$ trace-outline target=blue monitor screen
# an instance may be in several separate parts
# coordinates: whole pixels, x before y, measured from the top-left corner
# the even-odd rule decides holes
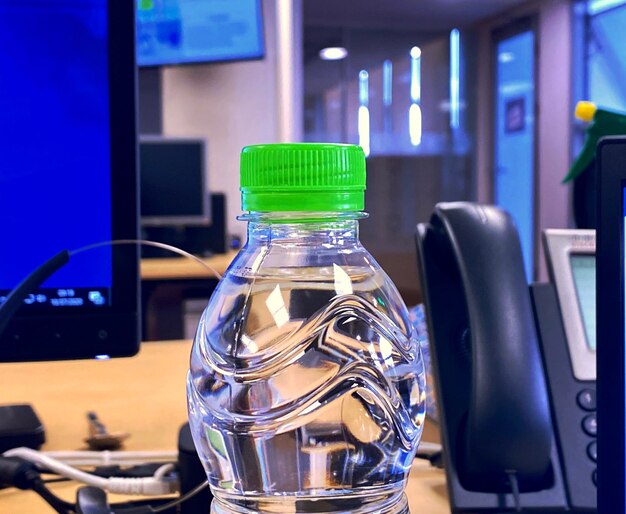
[[[27,275],[49,258],[64,249],[73,250],[92,243],[112,239],[111,206],[107,18],[107,0],[0,0],[0,67],[2,74],[0,81],[0,225],[2,229],[3,255],[0,270],[0,300]],[[96,308],[109,303],[112,280],[112,250],[108,247],[78,255],[71,263],[54,274],[37,292],[25,300],[32,307],[87,306]]]
[[[264,53],[263,42],[261,5],[260,0],[138,0],[137,23],[137,61],[139,66],[147,66],[237,60],[262,58]]]

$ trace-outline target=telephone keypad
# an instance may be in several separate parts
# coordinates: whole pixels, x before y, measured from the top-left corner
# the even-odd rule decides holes
[[[584,432],[593,437],[597,437],[597,423],[596,414],[592,413],[583,418],[582,425]]]
[[[597,462],[597,443],[595,439],[597,435],[596,401],[596,391],[590,388],[586,388],[579,391],[576,397],[577,404],[587,414],[582,418],[581,425],[584,434],[593,438],[587,445],[586,450],[587,456],[593,463]],[[597,469],[593,469],[591,476],[593,485],[597,487]]]
[[[597,417],[596,383],[592,380],[580,380],[572,373],[573,368],[563,363],[571,363],[570,347],[564,331],[563,322],[556,291],[553,285],[536,284],[531,286],[536,324],[539,330],[543,355],[554,414],[554,425],[557,430],[555,436],[561,455],[564,471],[564,479],[569,496],[570,512],[597,512],[597,479],[595,471],[597,467],[597,452],[596,435],[591,435],[597,432],[596,421]]]
[[[589,389],[583,389],[578,393],[577,398],[577,402],[579,406],[583,409],[587,411],[596,411],[596,395],[595,390]]]

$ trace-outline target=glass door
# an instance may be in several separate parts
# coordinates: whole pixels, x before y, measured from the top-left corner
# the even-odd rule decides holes
[[[495,58],[494,137],[494,171],[493,182],[494,202],[512,215],[516,223],[519,232],[527,277],[529,281],[533,278],[533,265],[535,234],[535,203],[534,199],[535,179],[535,34],[528,21],[523,27],[517,26],[495,35],[494,42]]]

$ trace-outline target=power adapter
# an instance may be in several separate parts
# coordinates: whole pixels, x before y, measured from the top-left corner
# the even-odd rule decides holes
[[[39,449],[45,441],[45,432],[44,427],[31,405],[27,404],[10,405],[0,406],[0,454],[10,449],[20,447],[26,447],[34,449]]]

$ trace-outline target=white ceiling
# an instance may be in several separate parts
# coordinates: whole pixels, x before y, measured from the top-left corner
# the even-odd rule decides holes
[[[304,24],[309,26],[383,28],[401,28],[432,32],[448,30],[454,27],[464,27],[506,11],[525,2],[522,0],[303,0]]]

